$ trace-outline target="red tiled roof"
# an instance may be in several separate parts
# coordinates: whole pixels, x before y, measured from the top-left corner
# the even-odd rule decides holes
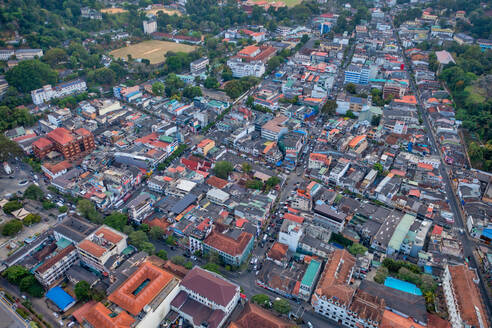
[[[84,240],[78,244],[78,247],[94,256],[98,258],[103,255],[106,251],[106,249],[100,246],[89,240],[86,239]]]
[[[210,246],[227,254],[234,256],[242,254],[245,250],[250,241],[253,237],[252,233],[245,232],[241,232],[237,239],[231,237],[221,233],[214,231],[204,240],[204,243]]]
[[[486,326],[490,327],[489,322],[487,318],[485,309],[481,299],[480,291],[473,280],[477,278],[475,272],[469,269],[464,265],[459,265],[455,266],[448,266],[452,280],[452,284],[461,318],[466,325],[477,327],[480,326],[480,321]],[[479,322],[478,315],[482,316]]]
[[[100,234],[104,235],[102,237],[112,243],[115,244],[122,240],[123,238],[123,236],[107,228],[103,227],[102,227],[96,231],[95,234],[95,235],[99,236]]]
[[[207,184],[219,189],[223,189],[228,183],[226,180],[219,178],[215,176],[210,176],[207,181]]]
[[[135,316],[139,314],[143,309],[147,305],[174,279],[173,275],[159,268],[148,262],[144,262],[135,273],[124,282],[116,291],[109,295],[108,299]],[[142,290],[135,295],[133,294],[146,280],[150,280]]]
[[[231,323],[228,328],[291,328],[296,326],[278,317],[269,311],[251,303],[247,303],[244,308],[237,320]]]
[[[75,133],[78,135],[83,136],[90,136],[91,134],[91,132],[84,128],[80,128],[76,130],[75,129]]]
[[[72,166],[67,160],[54,164],[50,163],[46,163],[42,166],[53,174],[56,174],[66,169],[68,169],[72,167]]]
[[[93,301],[85,304],[74,312],[73,315],[81,325],[85,322],[84,321],[88,322],[91,326],[99,328],[131,328],[135,320],[127,312],[123,311],[116,316],[112,316],[112,311],[107,308],[100,302],[96,303]]]
[[[239,54],[243,55],[250,56],[255,52],[259,50],[259,47],[252,45],[251,45],[244,48],[240,51],[239,50]]]
[[[38,149],[42,149],[47,148],[52,146],[53,144],[51,141],[44,137],[41,137],[32,144],[32,146],[38,148]]]
[[[53,130],[46,135],[48,138],[62,145],[68,144],[68,143],[72,142],[74,138],[73,137],[71,133],[67,129],[62,127],[63,128],[57,128]]]
[[[433,229],[432,234],[437,235],[441,235],[443,231],[443,227],[439,226],[440,225],[435,225]]]
[[[276,242],[275,242],[268,253],[268,257],[273,259],[276,260],[280,261],[284,259],[287,253],[288,249],[288,245],[282,243]]]
[[[292,221],[297,223],[302,224],[304,220],[304,217],[298,216],[290,213],[286,213],[283,215],[283,219],[288,219],[286,220]]]
[[[347,306],[352,298],[354,294],[355,289],[350,287],[348,283],[348,279],[352,271],[352,269],[355,265],[355,258],[345,250],[337,250],[332,253],[328,263],[325,268],[320,278],[313,297],[313,302],[316,302],[317,298],[324,296],[328,299],[336,297],[338,302]]]

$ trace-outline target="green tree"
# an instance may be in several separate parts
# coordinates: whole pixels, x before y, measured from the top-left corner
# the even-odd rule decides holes
[[[90,300],[91,296],[91,292],[89,283],[85,281],[79,281],[79,282],[75,284],[74,290],[77,300],[80,301],[84,302]]]
[[[193,267],[193,263],[191,261],[187,261],[184,265],[185,268],[189,270],[191,270]]]
[[[24,267],[19,265],[15,265],[8,267],[2,274],[2,276],[6,278],[9,282],[16,285],[20,283],[21,279],[28,275],[29,271]]]
[[[200,97],[202,96],[202,92],[199,86],[188,86],[183,89],[183,95],[184,97],[189,99],[193,99],[196,97]]]
[[[2,235],[7,236],[13,236],[15,235],[22,230],[23,226],[22,222],[20,220],[14,219],[10,221],[3,225],[2,230]]]
[[[356,94],[356,85],[352,83],[349,83],[345,85],[345,90],[351,94]]]
[[[242,86],[239,80],[232,80],[226,84],[225,88],[224,88],[226,93],[230,98],[235,99],[239,97],[242,93],[243,91]]]
[[[384,169],[383,165],[380,163],[376,163],[373,165],[373,169],[377,171],[380,174],[382,174]]]
[[[223,179],[227,179],[229,175],[233,170],[233,166],[230,162],[226,161],[220,161],[216,163],[213,169],[214,172],[216,176]]]
[[[149,235],[150,239],[154,240],[158,240],[163,238],[164,234],[164,230],[160,227],[158,226],[154,226],[150,228]]]
[[[41,216],[38,214],[29,213],[23,220],[22,223],[27,226],[29,226],[33,224],[38,223],[41,221]]]
[[[327,100],[321,109],[321,112],[330,116],[331,116],[335,115],[336,111],[336,110],[338,106],[335,100]]]
[[[376,283],[383,284],[385,280],[389,273],[388,269],[386,267],[382,266],[380,266],[377,271],[375,277],[374,275],[374,280]]]
[[[130,244],[141,250],[144,245],[144,243],[146,243],[149,241],[148,238],[147,234],[143,231],[139,230],[131,232],[128,237],[129,238]]]
[[[10,214],[14,211],[18,210],[19,209],[23,207],[22,203],[17,200],[12,200],[8,202],[2,207],[4,213],[9,214]]]
[[[32,90],[38,89],[47,84],[55,84],[57,80],[57,75],[56,71],[52,70],[50,66],[36,59],[32,60],[28,60],[22,61],[17,65],[8,71],[5,76],[9,84],[13,86],[18,90],[22,92],[29,92]]]
[[[202,268],[209,271],[219,274],[222,274],[220,270],[220,266],[217,264],[213,262],[209,262],[202,267]]]
[[[266,73],[269,74],[276,70],[283,62],[284,60],[284,58],[280,56],[275,56],[268,60],[266,67]]]
[[[68,211],[68,207],[64,205],[59,207],[58,208],[59,213],[66,213]]]
[[[23,157],[23,150],[19,146],[19,145],[2,134],[0,134],[0,162],[4,162],[16,157]],[[3,121],[16,115],[10,111],[10,109],[5,106],[0,106],[0,130],[16,127],[5,121]],[[2,122],[6,125],[2,126]]]
[[[87,219],[88,219],[93,222],[97,223],[101,223],[102,221],[101,215],[95,208],[94,204],[90,200],[86,199],[80,199],[77,204],[77,208],[80,214]]]
[[[186,261],[187,260],[183,257],[184,256],[178,255],[171,257],[171,262],[177,265],[179,265],[184,266],[184,265]]]
[[[55,67],[62,62],[67,60],[68,58],[67,52],[63,49],[59,48],[51,48],[45,52],[42,58],[42,60],[54,68]]]
[[[362,255],[363,255],[367,252],[367,248],[364,246],[358,243],[354,243],[348,249],[351,254],[355,256]]]
[[[219,86],[219,84],[216,78],[212,76],[208,76],[205,80],[204,83],[204,87],[208,89],[217,89]]]
[[[260,180],[252,179],[247,181],[246,182],[246,186],[247,188],[252,189],[261,190],[263,188],[263,184]]]
[[[113,211],[110,215],[106,216],[103,223],[119,231],[123,231],[123,230],[127,224],[128,220],[128,219],[127,215],[117,211]]]
[[[352,119],[355,119],[356,117],[356,115],[352,112],[354,111],[348,110],[345,115],[345,117]]]
[[[251,299],[252,302],[258,305],[260,305],[264,307],[269,307],[270,302],[270,298],[268,295],[264,294],[256,294],[258,295],[254,295]]]
[[[275,187],[277,185],[281,182],[280,178],[276,176],[272,176],[265,182],[265,186],[270,189],[271,188]]]
[[[374,115],[371,119],[371,125],[374,126],[379,126],[381,119],[381,115]]]
[[[24,192],[24,196],[25,198],[38,201],[43,199],[44,197],[44,193],[41,188],[35,185],[36,184],[32,184],[28,186]]]
[[[169,235],[166,239],[165,241],[169,246],[173,246],[177,245],[177,241],[175,237],[173,235]]]
[[[42,206],[44,210],[48,210],[53,208],[57,206],[52,202],[48,200],[43,200],[42,205]]]
[[[157,96],[163,96],[164,94],[165,89],[165,85],[161,82],[157,81],[152,84],[152,93]]]
[[[155,246],[150,242],[143,242],[140,247],[142,251],[146,252],[147,254],[151,255],[155,253]]]
[[[247,162],[243,162],[241,166],[242,167],[242,171],[247,174],[249,174],[251,172],[252,168],[251,164]]]
[[[166,251],[164,250],[159,250],[156,255],[161,258],[161,259],[166,260],[168,259],[168,255]]]
[[[280,300],[275,300],[273,303],[273,309],[279,313],[281,314],[285,314],[289,313],[291,308],[290,303],[289,303],[284,299],[278,299]]]

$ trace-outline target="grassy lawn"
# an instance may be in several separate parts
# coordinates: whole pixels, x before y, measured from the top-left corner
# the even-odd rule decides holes
[[[128,12],[126,9],[120,8],[104,8],[106,9],[101,9],[100,12],[103,13],[112,14],[116,14]]]
[[[275,0],[255,0],[255,2],[262,1],[266,1],[270,3],[281,2],[285,3],[287,7],[292,7],[301,3],[304,0],[283,0],[279,1]]]
[[[171,9],[164,8],[160,8],[158,9],[154,9],[146,10],[145,13],[147,14],[151,14],[157,16],[158,12],[162,12],[171,16],[175,14],[179,16],[181,16],[182,15],[180,11]]]
[[[190,52],[197,48],[194,46],[172,42],[155,40],[149,40],[151,41],[146,41],[111,51],[110,54],[117,58],[121,58],[127,60],[129,54],[135,59],[140,58],[149,60],[151,64],[156,64],[161,63],[165,61],[165,55],[168,51],[179,52]]]

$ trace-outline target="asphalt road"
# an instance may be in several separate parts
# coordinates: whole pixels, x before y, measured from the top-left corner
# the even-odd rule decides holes
[[[464,256],[470,260],[470,266],[477,269],[480,279],[479,286],[485,306],[488,312],[490,318],[492,314],[492,302],[489,296],[488,291],[484,283],[484,279],[481,273],[473,252],[476,246],[475,241],[470,238],[468,234],[463,216],[458,204],[456,195],[453,188],[449,176],[448,171],[453,169],[446,164],[445,164],[440,153],[437,154],[441,157],[440,173],[444,180],[446,194],[448,197],[449,203],[455,219],[455,225],[460,229],[462,229],[466,232],[462,234],[457,234],[462,244]],[[410,85],[414,94],[417,95],[418,104],[417,107],[422,117],[432,147],[431,152],[435,153],[438,148],[438,144],[435,139],[432,128],[427,115],[422,106],[422,98],[419,90],[415,86],[413,78],[409,78]],[[401,54],[404,58],[407,69],[411,67],[408,59],[402,50]],[[399,37],[397,37],[401,49],[403,49]]]
[[[12,309],[11,305],[6,302],[3,298],[0,298],[0,328],[23,328],[28,327],[28,324]]]

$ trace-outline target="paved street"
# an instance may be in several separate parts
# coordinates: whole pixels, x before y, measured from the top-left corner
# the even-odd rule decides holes
[[[444,180],[446,192],[450,206],[455,218],[454,223],[460,229],[462,229],[466,232],[462,234],[457,234],[462,244],[464,254],[463,255],[470,260],[470,266],[477,269],[480,279],[479,285],[485,306],[490,316],[492,315],[492,302],[485,286],[483,276],[481,273],[473,252],[476,247],[476,243],[468,234],[463,216],[458,203],[456,195],[452,187],[451,181],[448,173],[451,169],[442,159],[441,153],[437,152],[438,146],[431,126],[427,114],[422,106],[423,100],[419,90],[416,87],[413,78],[410,78],[410,85],[414,94],[417,95],[418,102],[417,107],[422,117],[431,145],[431,152],[440,156],[441,160],[440,173]],[[410,63],[408,59],[402,51],[402,55],[404,59],[407,69],[410,69]],[[400,42],[399,37],[398,40]]]
[[[2,297],[0,297],[0,328],[23,328],[28,327],[28,324],[24,321],[20,315],[16,313],[10,304]]]

